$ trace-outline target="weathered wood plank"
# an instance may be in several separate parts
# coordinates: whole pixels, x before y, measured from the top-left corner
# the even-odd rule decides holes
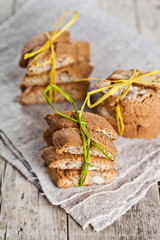
[[[118,219],[110,226],[104,230],[98,233],[93,231],[90,226],[86,230],[82,230],[80,226],[69,216],[69,240],[86,240],[91,239],[102,240],[100,239],[107,240],[131,239],[136,240],[147,240],[151,239],[158,240],[160,239],[160,205],[158,188],[157,184],[151,188],[148,192],[145,198],[141,200],[138,204],[134,205],[127,213]]]
[[[108,1],[102,0],[89,0],[95,3],[98,7],[104,10],[117,19],[122,22],[135,29],[136,27],[135,13],[133,8],[133,4],[132,0],[125,0],[121,1],[113,0],[106,0]]]
[[[138,33],[141,33],[141,30],[140,17],[138,5],[138,0],[132,0],[133,2],[133,8],[135,16],[136,25],[136,29]]]
[[[0,3],[0,24],[6,20],[11,16],[12,10],[12,6],[13,6],[12,4],[13,0],[1,0]]]
[[[136,7],[134,8],[137,18],[136,18],[138,23],[139,29],[142,35],[150,40],[157,45],[160,46],[159,36],[160,22],[160,1],[158,0],[133,0],[135,3]]]
[[[89,0],[93,2],[97,5],[97,6],[108,12],[114,17],[128,26],[136,30],[140,33],[146,38],[150,40],[157,45],[160,46],[159,36],[160,22],[160,0],[125,0],[121,1],[115,0],[107,0],[109,1],[101,0]]]
[[[1,182],[1,208],[0,217],[1,221],[0,228],[0,239],[15,239],[20,240],[24,239],[27,240],[44,239],[51,240],[56,239],[60,239],[64,240],[67,239],[67,220],[66,213],[58,207],[52,205],[48,203],[47,199],[40,195],[38,191],[35,186],[26,180],[20,173],[7,163],[7,164],[2,160],[0,160]]]

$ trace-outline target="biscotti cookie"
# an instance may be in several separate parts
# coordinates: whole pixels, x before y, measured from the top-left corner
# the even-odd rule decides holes
[[[52,168],[67,169],[71,169],[78,170],[82,169],[84,162],[84,154],[71,154],[67,153],[59,154],[55,151],[53,146],[44,149],[42,153],[42,157],[48,166]],[[109,160],[109,159],[103,157],[91,156],[90,157],[90,164],[93,166],[89,168],[91,169],[89,170],[103,170],[101,171],[113,169],[114,165],[114,162]]]
[[[33,49],[41,48],[39,47],[43,46],[48,39],[46,34],[45,33],[41,33],[41,34],[35,36],[29,39],[24,45],[22,49],[20,58],[19,63],[20,66],[22,67],[26,67],[28,63],[28,60],[25,60],[24,57],[25,54],[31,52],[35,50]],[[62,34],[55,39],[53,41],[54,44],[59,43],[67,43],[69,42],[70,34],[68,31],[64,31]],[[48,32],[51,34],[53,34],[53,31]]]
[[[59,69],[70,65],[77,64],[78,60],[78,55],[76,46],[70,43],[59,43],[56,45],[55,52],[56,56],[55,65],[55,69]],[[34,64],[34,59],[30,61],[29,62],[27,66],[27,74],[29,75],[33,75],[40,74],[44,72],[49,71],[51,68],[51,63],[45,64],[42,63],[49,61],[51,58],[51,51],[49,48],[36,60],[37,65]]]
[[[115,81],[113,80],[121,80],[119,79],[127,80],[131,78],[135,70],[133,69],[129,69],[131,70],[117,70],[112,73],[107,79]],[[155,80],[159,79],[159,75],[158,74],[155,74],[151,75],[146,77],[148,78],[144,77],[142,78],[143,80],[146,79],[153,80],[151,81],[156,84],[149,85],[151,84],[136,83],[133,83],[133,87],[134,85],[137,86],[141,86],[143,88],[149,88],[155,90],[153,91],[158,91],[160,89],[160,85],[156,85],[157,81]],[[143,72],[139,73],[139,76],[141,76],[145,74],[150,73],[148,72],[141,73]]]
[[[59,188],[78,187],[79,185],[79,181],[81,173],[81,171],[79,170],[69,170],[55,169],[51,167],[48,167],[47,169],[47,173],[48,173]],[[84,186],[88,186],[94,184],[108,184],[114,181],[116,177],[118,172],[114,169],[113,170],[107,171],[88,171],[88,173],[85,181]]]
[[[44,91],[46,87],[47,86],[33,86],[26,88],[26,89],[22,94],[20,98],[20,104],[25,105],[40,104],[45,103],[47,102],[44,96]],[[89,86],[89,83],[87,82],[74,82],[72,83],[67,83],[69,84],[62,83],[58,83],[57,86],[58,86],[69,95],[70,95],[72,99],[76,100],[80,100],[85,97],[86,94]],[[56,92],[56,102],[61,102],[66,101],[66,98],[58,92]]]
[[[77,47],[78,53],[78,61],[81,62],[85,61],[89,62],[90,60],[90,46],[89,42],[85,41],[71,41],[72,45],[73,44]]]
[[[72,66],[68,66],[60,69],[56,71],[55,76],[55,83],[71,83],[75,81],[83,78],[87,78],[91,73],[93,69],[93,68],[89,63],[85,62],[80,62],[82,63],[75,64]],[[40,74],[32,75],[27,75],[23,78],[21,86],[22,91],[28,87],[30,87],[36,85],[41,86],[45,86],[49,84],[50,82],[50,70]]]
[[[85,41],[69,41],[69,32],[65,31],[58,37],[54,40],[52,47],[50,45],[41,52],[41,48],[45,43],[49,44],[47,35],[50,34],[51,37],[53,32],[43,33],[28,40],[24,46],[21,53],[19,64],[22,67],[26,67],[27,71],[21,83],[20,87],[23,92],[19,102],[23,105],[29,105],[41,103],[46,103],[43,93],[46,87],[50,84],[60,86],[68,94],[75,100],[81,100],[86,94],[88,90],[89,84],[88,82],[83,83],[75,80],[79,80],[84,78],[88,78],[92,71],[94,67],[89,64],[90,58],[90,46],[89,42]],[[58,94],[52,98],[52,100],[57,102],[61,102],[67,100],[59,94]],[[32,56],[30,54],[29,60],[23,60],[26,53],[34,54],[34,51],[37,55]],[[53,74],[53,67],[55,71],[55,74]],[[53,79],[51,79],[51,74],[52,72]],[[54,94],[54,90],[52,93]]]
[[[82,139],[82,133],[79,128],[79,124],[70,119],[75,119],[75,116],[72,111],[65,111],[67,112],[62,112],[63,116],[57,113],[53,114],[48,114],[44,117],[49,127],[43,132],[43,137],[49,147],[43,149],[42,157],[47,165],[47,171],[53,180],[59,188],[82,186],[82,178],[81,174],[86,167],[84,169],[86,159],[84,153],[84,141],[86,141],[86,146],[90,148],[89,152],[89,156],[87,169],[87,178],[84,179],[83,185],[101,184],[105,184],[110,183],[116,178],[117,172],[114,168],[114,162],[116,157],[117,151],[112,141],[112,140],[117,138],[117,134],[108,122],[102,117],[96,114],[91,113],[87,112],[82,112],[82,118],[86,128],[87,133],[90,139],[90,145],[86,137]],[[101,149],[99,148],[101,145]]]
[[[141,87],[133,86],[121,103],[120,102],[122,118],[124,119],[124,123],[128,124],[132,122],[133,122],[138,125],[145,127],[151,125],[160,114],[160,99],[155,92],[151,89],[143,89],[139,88]],[[105,105],[109,114],[115,118],[116,118],[116,106],[120,99],[120,95],[109,96],[104,102]]]
[[[53,131],[49,128],[44,132],[43,137],[43,138],[49,146],[53,146],[54,145],[55,150],[56,148],[57,153],[61,154],[64,152],[68,152],[72,154],[75,154],[77,151],[77,154],[82,154],[83,150],[80,133],[78,128],[74,128],[68,127],[66,128],[62,128],[61,130],[52,132]],[[97,132],[91,129],[90,129],[87,131],[91,134],[92,138],[100,142],[105,146],[107,146],[109,151],[110,151],[113,153],[112,157],[113,159],[117,152],[115,148],[113,143],[109,137],[101,132]],[[94,149],[94,146],[93,149],[91,147],[91,156],[92,154],[95,156],[101,156],[102,158],[102,154]],[[61,140],[62,136],[63,134],[64,136],[63,140]],[[110,153],[108,152],[107,153],[110,157]],[[66,138],[69,136],[69,139]],[[75,137],[75,140],[72,139]]]
[[[55,151],[59,154],[65,153],[74,154],[83,154],[83,148],[81,136],[80,131],[78,128],[64,128],[52,134],[52,144],[54,148]],[[106,146],[108,150],[104,150],[111,159],[114,160],[115,156],[117,153],[117,151],[113,143],[109,137],[102,133],[92,132],[94,131],[89,131],[90,134],[93,139],[99,142],[105,146]],[[92,156],[96,156],[103,157],[104,155],[96,148],[92,145],[91,144],[90,155]]]
[[[124,124],[124,131],[123,135],[124,137],[133,138],[140,138],[153,139],[160,135],[160,120],[159,122],[160,117],[160,115],[155,121],[154,123],[147,127],[142,127],[144,126],[137,125],[133,122],[128,124]],[[117,131],[118,133],[117,123],[115,118],[113,117],[108,113],[107,113],[105,108],[100,104],[100,106],[98,106],[98,113],[102,116],[112,125],[116,132]]]
[[[158,94],[159,90],[159,84],[156,85],[156,80],[160,78],[156,73],[146,78],[152,80],[153,84],[133,83],[130,89],[121,102],[120,98],[124,88],[120,88],[114,93],[106,99],[98,107],[98,113],[107,119],[111,123],[113,127],[117,130],[116,114],[116,108],[118,103],[120,103],[121,114],[124,124],[124,131],[123,136],[133,138],[139,137],[140,138],[146,138],[151,139],[158,136],[160,133],[159,127],[160,105],[160,98]],[[111,75],[106,79],[112,80],[114,85],[114,81],[122,79],[125,80],[130,79],[133,74],[133,70],[126,71],[122,70],[118,70]],[[96,85],[97,89],[103,87],[107,84],[110,84],[105,82],[99,81]],[[101,95],[105,94],[105,90]],[[144,74],[142,73],[139,75],[141,76]]]
[[[52,134],[56,131],[53,131],[50,127],[46,127],[48,128],[43,132],[43,136],[42,136],[45,141],[46,142],[48,146],[52,146]]]
[[[113,140],[117,139],[118,135],[114,130],[110,124],[102,117],[96,114],[95,114],[88,112],[83,112],[83,119],[85,123],[86,121],[86,127],[88,131],[90,130],[94,131],[92,132],[102,133],[106,135],[112,140]],[[65,118],[55,113],[53,114],[47,114],[45,117],[45,119],[50,128],[49,129],[50,133],[52,131],[53,133],[58,130],[62,130],[60,129],[65,128],[71,127],[74,128],[79,128],[78,124],[75,122]],[[66,111],[62,113],[72,118],[74,118],[72,111]]]

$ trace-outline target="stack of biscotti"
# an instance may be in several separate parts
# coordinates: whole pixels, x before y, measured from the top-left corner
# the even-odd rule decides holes
[[[55,68],[56,71],[55,80],[56,85],[60,87],[64,91],[75,100],[80,100],[85,96],[89,86],[89,82],[75,82],[75,80],[86,78],[89,76],[93,68],[89,63],[90,61],[90,46],[89,42],[85,41],[70,41],[70,35],[68,31],[66,31],[63,33],[53,41],[56,55]],[[46,35],[47,34],[43,33],[33,37],[26,42],[23,47],[20,58],[19,65],[24,68],[27,68],[27,72],[22,81],[21,88],[22,92],[22,96],[20,98],[20,104],[26,105],[42,103],[46,102],[45,98],[43,94],[46,86],[50,84],[51,63],[45,64],[41,64],[48,61],[51,57],[51,51],[50,47],[46,49],[42,55],[37,58],[35,66],[34,58],[24,60],[25,53],[33,52],[41,48],[48,40]],[[61,102],[67,100],[58,92],[56,92],[56,102]],[[52,32],[49,33],[52,34]]]
[[[58,187],[63,188],[71,187],[75,187],[79,185],[80,178],[82,169],[84,164],[84,155],[82,142],[79,127],[77,123],[71,120],[69,120],[56,114],[47,114],[45,118],[46,121],[49,126],[43,134],[44,139],[49,146],[42,151],[42,157],[47,165],[47,172],[51,177]],[[90,167],[84,185],[101,184],[105,184],[113,182],[116,177],[117,172],[114,168],[114,162],[105,157],[101,152],[91,145],[90,155],[90,163],[93,167]],[[117,152],[112,140],[117,139],[117,134],[109,123],[102,117],[96,114],[94,114],[87,112],[83,112],[83,119],[86,123],[87,130],[92,137],[93,138],[103,144],[110,152],[107,152],[108,156],[109,156],[113,159]],[[62,114],[64,114],[70,117],[74,118],[72,111],[67,111]]]
[[[159,79],[159,76],[157,74],[146,77],[146,79],[150,79],[154,84],[149,85],[134,83],[125,97],[120,103],[120,107],[123,120],[124,124],[124,131],[123,136],[130,138],[141,138],[152,139],[160,135],[160,86],[156,85],[156,79]],[[109,121],[116,131],[118,132],[117,126],[116,115],[116,107],[121,95],[124,88],[121,88],[109,97],[98,106],[98,113]],[[127,71],[125,70],[118,70],[114,72],[106,79],[112,80],[112,81],[121,79],[126,80],[130,79],[133,74],[134,70],[131,69]],[[97,88],[103,87],[111,83],[99,81],[96,85],[96,89]],[[102,94],[103,95],[107,92],[103,91]],[[145,73],[141,73],[141,75]]]

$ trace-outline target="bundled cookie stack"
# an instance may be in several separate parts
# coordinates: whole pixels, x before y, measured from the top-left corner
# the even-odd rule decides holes
[[[159,79],[159,75],[155,74],[142,79],[152,80],[150,81],[155,84],[152,84],[134,83],[125,97],[120,103],[121,112],[124,124],[124,131],[123,136],[131,138],[143,138],[152,139],[160,135],[160,85],[156,84],[156,79]],[[98,106],[98,113],[109,121],[116,131],[118,131],[117,127],[116,114],[116,107],[121,95],[124,88],[120,88],[122,89],[117,90],[114,94],[109,97]],[[118,70],[114,72],[106,79],[112,80],[112,81],[121,79],[126,80],[130,79],[133,74],[134,70],[131,69],[127,71],[123,70]],[[107,82],[99,81],[96,85],[97,89],[106,86]],[[102,92],[103,96],[106,92]],[[142,72],[139,76],[143,74]]]
[[[70,41],[70,35],[68,31],[66,31],[63,33],[53,41],[56,55],[55,68],[56,71],[55,80],[56,85],[58,86],[75,100],[80,100],[85,96],[89,86],[89,82],[74,82],[78,79],[87,78],[90,74],[93,68],[89,63],[90,59],[90,46],[89,42],[85,41]],[[21,88],[23,93],[20,99],[20,103],[24,105],[36,104],[41,103],[45,103],[46,101],[43,93],[46,87],[50,83],[51,63],[46,61],[49,61],[51,57],[51,50],[49,46],[36,61],[36,66],[33,57],[24,61],[24,56],[26,53],[33,52],[41,48],[45,43],[48,39],[45,33],[41,34],[33,37],[27,41],[23,47],[19,63],[21,67],[27,68],[27,72],[22,81]],[[65,99],[60,93],[56,92],[56,102],[65,101]],[[50,32],[51,35],[54,32]]]
[[[43,136],[44,139],[49,146],[43,150],[42,157],[48,166],[47,171],[57,186],[61,188],[74,187],[78,186],[84,162],[84,155],[82,142],[79,127],[77,123],[75,122],[60,116],[57,114],[47,114],[45,119],[49,126],[44,133]],[[105,184],[113,182],[118,172],[114,168],[114,162],[108,159],[96,148],[91,145],[90,155],[90,164],[93,166],[89,169],[84,185],[101,184]],[[102,117],[96,114],[85,112],[83,115],[83,119],[86,123],[86,127],[90,135],[96,140],[103,144],[109,151],[105,153],[113,159],[117,152],[114,145],[112,141],[113,140],[117,139],[117,134],[108,122]],[[62,113],[68,116],[74,118],[72,111],[67,111]]]

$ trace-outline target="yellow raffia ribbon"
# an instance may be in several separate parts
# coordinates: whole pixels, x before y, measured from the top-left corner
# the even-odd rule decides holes
[[[112,81],[112,80],[97,78],[88,78],[77,80],[75,81],[87,81],[98,80],[108,82],[111,84],[98,89],[96,89],[91,91],[88,98],[87,105],[91,108],[95,107],[96,106],[102,102],[121,88],[124,88],[119,101],[117,104],[116,111],[116,117],[118,130],[120,135],[123,135],[124,131],[124,124],[120,108],[120,104],[123,99],[124,99],[131,87],[133,83],[135,83],[147,85],[159,85],[160,83],[160,79],[155,79],[155,81],[154,83],[152,79],[143,79],[148,77],[159,73],[159,70],[152,72],[140,75],[141,71],[137,70],[134,70],[134,72],[130,79],[126,80],[121,79]],[[107,92],[98,99],[95,103],[91,104],[90,97],[91,95],[107,90]]]
[[[46,33],[48,40],[41,48],[34,52],[32,52],[25,54],[24,59],[27,59],[32,57],[36,55],[33,62],[36,66],[46,65],[47,64],[51,64],[51,70],[50,81],[50,85],[55,85],[55,67],[56,55],[55,53],[53,40],[54,40],[58,37],[67,29],[73,24],[78,17],[78,12],[76,11],[66,11],[62,16],[56,26],[55,30],[54,30],[52,35],[51,36],[49,32]],[[45,51],[49,46],[51,49],[51,56],[49,60],[45,62],[38,64],[37,65],[37,60]],[[60,30],[58,31],[59,28],[64,19],[68,14],[72,14],[74,15],[70,21]],[[56,93],[55,89],[51,88],[50,87],[49,93],[49,97],[50,101],[52,101],[52,97],[54,97],[53,101],[55,102],[55,93]]]

